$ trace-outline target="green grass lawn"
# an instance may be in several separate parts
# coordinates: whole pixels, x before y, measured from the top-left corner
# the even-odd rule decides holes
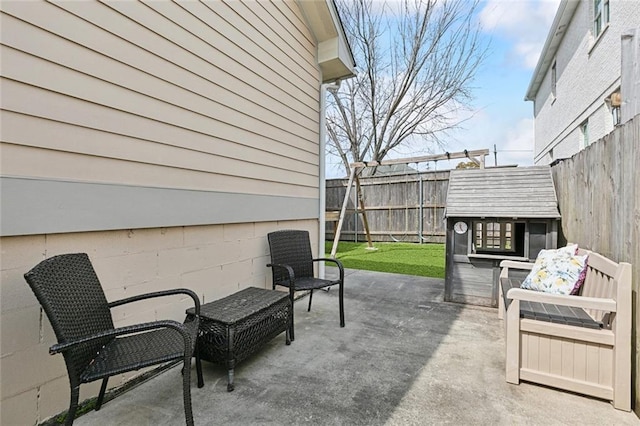
[[[367,250],[367,243],[340,242],[335,257],[341,260],[345,268],[394,273],[439,278],[444,278],[445,272],[445,244],[387,243],[373,243],[377,250]],[[325,244],[326,258],[331,251],[332,242],[327,241]]]

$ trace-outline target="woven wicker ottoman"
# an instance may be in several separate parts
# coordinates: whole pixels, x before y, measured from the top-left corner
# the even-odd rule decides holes
[[[290,344],[289,332],[292,316],[292,308],[288,293],[260,288],[249,287],[224,298],[202,305],[200,313],[200,326],[198,336],[197,348],[202,359],[212,362],[226,365],[228,372],[228,380],[227,391],[234,391],[234,373],[235,365],[253,353],[264,344],[282,332],[286,332],[286,345]],[[194,315],[193,309],[189,309],[186,314]]]

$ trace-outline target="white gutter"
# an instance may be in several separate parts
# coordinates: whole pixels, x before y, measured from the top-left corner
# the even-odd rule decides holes
[[[325,216],[326,204],[326,181],[325,177],[326,173],[326,98],[327,91],[326,88],[327,84],[320,84],[320,102],[319,133],[319,225],[318,248],[318,257],[324,257],[325,249],[324,244],[326,229],[326,220]],[[318,262],[318,270],[319,278],[325,279],[325,267],[324,262]]]
[[[326,139],[327,135],[326,128],[326,98],[328,89],[338,90],[340,86],[340,79],[336,82],[320,84],[320,112],[319,123],[320,127],[319,132],[319,226],[318,249],[318,257],[324,257],[325,250],[326,216],[325,217],[326,205]],[[325,266],[324,262],[319,262],[318,271],[320,279],[325,277]]]

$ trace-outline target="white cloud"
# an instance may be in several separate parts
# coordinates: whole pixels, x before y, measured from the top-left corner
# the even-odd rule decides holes
[[[481,23],[488,29],[500,29],[517,34],[528,33],[542,33],[546,34],[548,30],[548,26],[552,21],[556,13],[558,5],[560,0],[486,0],[485,5],[480,14]],[[543,28],[546,24],[547,28]]]
[[[532,69],[536,66],[544,43],[530,42],[522,42],[515,45],[513,49],[512,54],[516,55],[521,61],[525,67]]]
[[[504,165],[508,164],[531,165],[533,161],[534,133],[534,122],[532,118],[524,118],[516,122],[514,126],[506,129],[504,140],[497,148],[498,152],[498,158],[499,164]]]
[[[487,166],[494,166],[495,159],[494,154],[494,146],[497,153],[497,164],[501,166],[508,165],[517,165],[524,166],[533,164],[534,134],[533,118],[514,118],[510,120],[501,120],[493,117],[489,111],[479,110],[475,114],[472,120],[466,123],[466,128],[452,134],[452,138],[448,140],[447,149],[452,152],[456,151],[484,149],[489,149],[490,153],[486,160]]]
[[[528,68],[534,68],[536,64],[559,5],[560,0],[487,0],[479,15],[480,21],[485,31],[493,33],[503,38],[510,40],[512,44],[511,54],[517,57],[522,65]]]

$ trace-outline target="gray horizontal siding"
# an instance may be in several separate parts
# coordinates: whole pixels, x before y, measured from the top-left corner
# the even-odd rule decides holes
[[[315,198],[290,197],[146,187],[35,179],[2,177],[0,181],[0,190],[2,195],[0,236],[28,235],[73,232],[217,224],[309,219],[318,217],[319,203]]]
[[[446,213],[446,217],[478,217],[541,218],[560,218],[557,203],[557,199],[549,166],[528,167],[464,170],[452,170],[448,189]]]

